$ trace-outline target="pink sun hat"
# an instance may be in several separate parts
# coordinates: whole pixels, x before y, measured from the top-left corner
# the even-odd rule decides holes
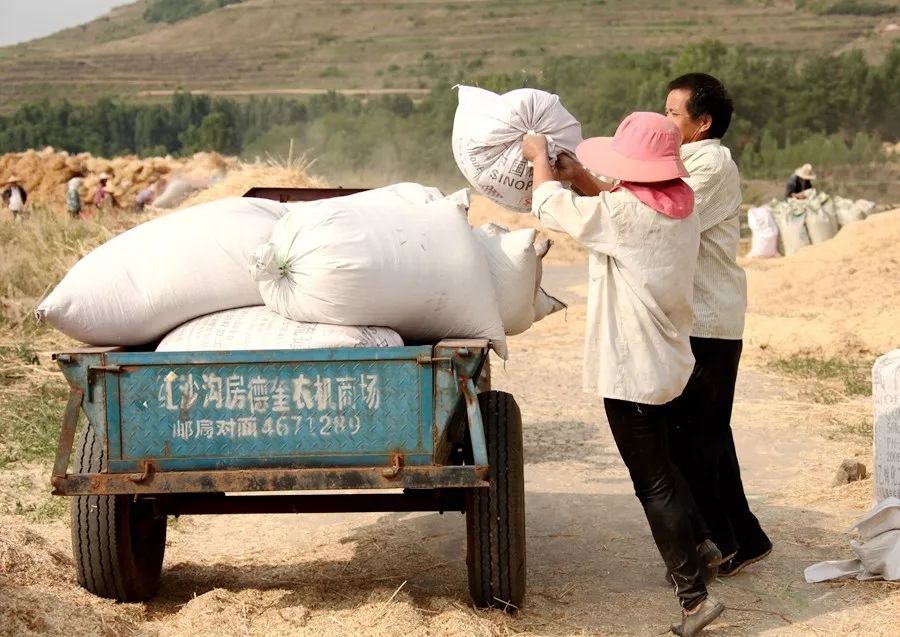
[[[677,127],[663,115],[650,112],[636,112],[629,115],[622,121],[613,137],[593,137],[585,140],[576,147],[576,156],[583,165],[595,173],[618,180],[641,183],[661,182],[689,176],[680,156],[681,136]]]

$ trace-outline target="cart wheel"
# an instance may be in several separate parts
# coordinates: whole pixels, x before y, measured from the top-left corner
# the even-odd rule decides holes
[[[151,503],[139,500],[135,502],[131,496],[116,495],[112,496],[73,496],[70,503],[73,552],[79,584],[95,595],[124,602],[141,601],[153,596],[159,585],[166,538],[166,517],[157,515]],[[93,473],[105,468],[106,462],[103,446],[89,423],[81,434],[77,443],[74,463],[76,471]]]
[[[468,488],[466,501],[467,559],[470,595],[477,606],[502,608],[508,612],[514,612],[521,605],[526,589],[526,559],[524,481],[521,414],[513,396],[505,392],[491,391],[478,395],[487,444],[490,488]]]

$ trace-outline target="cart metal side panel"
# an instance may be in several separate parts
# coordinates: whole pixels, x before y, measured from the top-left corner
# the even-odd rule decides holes
[[[431,365],[420,362],[430,358],[430,347],[290,351],[157,353],[107,353],[103,371],[110,472],[139,471],[147,459],[160,471],[269,467],[346,467],[390,465],[394,456],[400,455],[405,465],[431,464],[433,448],[433,373]]]

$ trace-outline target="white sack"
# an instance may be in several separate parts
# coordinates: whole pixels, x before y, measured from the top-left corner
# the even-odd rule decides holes
[[[776,211],[775,218],[779,233],[779,246],[784,256],[790,256],[801,248],[811,244],[805,223],[806,214],[803,208],[798,209],[786,204]]]
[[[755,258],[770,258],[778,256],[778,228],[772,215],[771,209],[767,206],[751,208],[748,212],[748,224],[752,232],[751,247],[748,257]]]
[[[263,304],[257,285],[247,274],[246,263],[256,247],[268,240],[276,223],[287,211],[282,204],[265,199],[229,198],[189,208],[149,221],[113,238],[81,259],[36,310],[36,316],[71,337],[93,345],[139,345],[155,340],[184,322],[199,316],[230,308]]]
[[[396,332],[387,328],[302,323],[285,318],[263,306],[253,306],[215,313],[192,320],[176,328],[161,341],[156,351],[213,351],[328,348],[391,347],[403,346],[403,341]]]
[[[275,226],[270,242],[259,246],[250,264],[251,274],[259,283],[259,289],[268,308],[296,321],[345,325],[378,325],[393,328],[407,341],[433,342],[449,337],[490,339],[499,356],[506,358],[505,337],[486,258],[466,219],[464,205],[451,199],[441,199],[427,204],[377,206],[341,205],[304,207],[289,213]]]
[[[538,261],[534,247],[536,229],[523,229],[500,234],[488,234],[495,231],[496,226],[485,231],[483,227],[475,230],[475,234],[484,250],[490,270],[501,319],[506,335],[520,334],[528,329],[534,321],[534,305],[536,290],[536,274]]]
[[[469,182],[482,194],[499,204],[520,212],[530,212],[533,170],[522,156],[521,141],[524,135],[532,132],[548,136],[550,156],[553,162],[561,149],[573,152],[582,139],[581,125],[561,104],[558,96],[540,90],[523,88],[500,95],[476,87],[460,86],[458,90],[459,103],[455,116],[452,137],[452,150],[458,167]]]
[[[350,205],[390,205],[395,203],[404,204],[425,204],[445,197],[439,189],[410,182],[404,182],[340,197],[304,202],[291,202],[284,204],[289,212],[307,209],[311,207],[328,207]],[[453,197],[459,197],[456,193]]]
[[[839,228],[835,215],[824,208],[809,208],[804,219],[811,244],[818,244],[831,239],[837,234]]]
[[[874,364],[872,377],[873,387],[874,421],[874,493],[877,502],[892,496],[900,498],[900,348],[879,357]]]
[[[513,231],[496,223],[490,222],[479,227],[475,232],[486,252],[502,319],[506,335],[521,334],[534,323],[553,313],[566,308],[565,304],[545,292],[541,287],[543,270],[542,262],[553,243],[547,238],[535,244],[536,231],[531,229],[521,229]]]
[[[175,177],[170,179],[160,195],[155,198],[152,204],[154,208],[171,209],[180,205],[189,196],[201,188],[198,184],[181,177]]]
[[[839,225],[843,227],[857,221],[864,220],[875,208],[875,202],[862,199],[856,200],[852,200],[841,197],[834,197],[835,212]]]

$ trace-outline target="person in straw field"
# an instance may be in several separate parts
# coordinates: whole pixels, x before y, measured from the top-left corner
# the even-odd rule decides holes
[[[793,198],[801,199],[805,198],[803,192],[813,187],[812,183],[817,177],[811,164],[806,163],[795,171],[788,181],[785,188],[785,200]]]
[[[700,240],[699,221],[694,212],[694,193],[683,179],[689,175],[680,156],[681,135],[677,127],[662,114],[639,112],[626,117],[612,138],[590,138],[576,148],[577,161],[566,158],[555,175],[548,156],[546,137],[535,135],[523,137],[523,157],[534,163],[533,213],[548,230],[565,232],[589,249],[590,272],[584,367],[584,388],[603,397],[605,412],[616,445],[629,472],[636,495],[642,505],[657,548],[671,575],[671,582],[682,610],[680,621],[670,627],[679,636],[694,636],[723,612],[724,604],[710,596],[705,585],[703,564],[697,550],[691,515],[697,509],[683,477],[671,460],[668,442],[668,404],[682,393],[695,367],[689,339],[693,320],[692,293]],[[613,188],[594,179],[590,172],[618,180]],[[584,197],[564,188],[560,180],[575,184]]]
[[[3,184],[3,189],[0,195],[5,205],[11,212],[15,220],[22,220],[25,209],[25,205],[27,201],[27,193],[17,176],[11,175]]]

